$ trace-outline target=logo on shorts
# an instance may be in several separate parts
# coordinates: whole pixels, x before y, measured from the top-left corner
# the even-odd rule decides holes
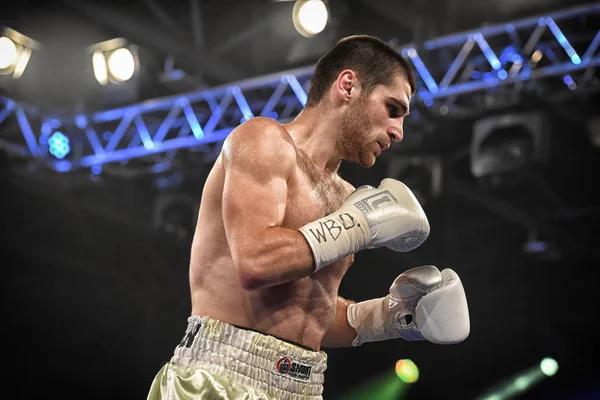
[[[277,363],[277,371],[283,374],[287,374],[290,370],[292,364],[290,359],[286,357],[281,357]]]
[[[277,361],[276,368],[277,372],[283,375],[289,376],[291,378],[300,380],[304,381],[308,381],[310,377],[312,367],[308,365],[303,364],[293,361],[286,357],[282,357]]]

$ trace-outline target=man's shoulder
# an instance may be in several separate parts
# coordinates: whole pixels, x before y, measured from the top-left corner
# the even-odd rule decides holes
[[[269,143],[277,143],[282,144],[287,143],[293,146],[294,143],[288,131],[277,121],[271,118],[263,117],[253,117],[240,125],[233,130],[228,137],[229,141],[236,142],[241,142],[245,144],[256,143],[260,144]]]
[[[270,118],[262,117],[255,117],[238,126],[229,134],[224,143],[223,148],[223,154],[226,160],[236,159],[246,163],[248,159],[256,160],[258,158],[262,158],[264,163],[270,163],[274,166],[278,165],[283,168],[287,166],[292,167],[297,161],[297,154],[295,145],[288,131],[278,122]]]

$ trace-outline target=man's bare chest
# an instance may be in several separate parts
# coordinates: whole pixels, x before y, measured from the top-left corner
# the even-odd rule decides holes
[[[339,208],[350,193],[350,186],[337,176],[328,178],[319,177],[302,170],[299,170],[289,188],[288,199],[286,206],[286,210],[284,223],[291,228],[296,229],[305,224],[312,221],[334,212]]]

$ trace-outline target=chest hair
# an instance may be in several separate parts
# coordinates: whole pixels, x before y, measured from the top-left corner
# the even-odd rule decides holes
[[[345,184],[339,176],[335,175],[327,178],[324,173],[318,171],[314,164],[302,150],[298,149],[298,163],[300,168],[306,175],[319,202],[322,204],[324,215],[327,215],[337,210],[350,193],[349,186]]]

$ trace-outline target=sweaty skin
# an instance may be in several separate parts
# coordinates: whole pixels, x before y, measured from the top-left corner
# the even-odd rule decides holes
[[[351,255],[314,273],[313,255],[306,239],[297,229],[305,224],[335,211],[354,188],[337,174],[342,158],[370,167],[375,161],[376,157],[394,141],[402,140],[402,122],[410,97],[410,87],[403,77],[397,76],[392,86],[379,86],[366,98],[359,98],[360,87],[354,74],[341,74],[328,93],[321,110],[306,109],[291,123],[282,125],[272,119],[256,117],[239,126],[228,137],[205,183],[190,259],[190,284],[192,303],[192,315],[209,316],[231,324],[256,330],[318,350],[322,347],[350,346],[357,333],[346,322],[346,309],[349,302],[337,296],[340,282],[355,258]],[[353,117],[363,131],[350,133],[353,139],[349,142],[341,140],[344,128]]]

